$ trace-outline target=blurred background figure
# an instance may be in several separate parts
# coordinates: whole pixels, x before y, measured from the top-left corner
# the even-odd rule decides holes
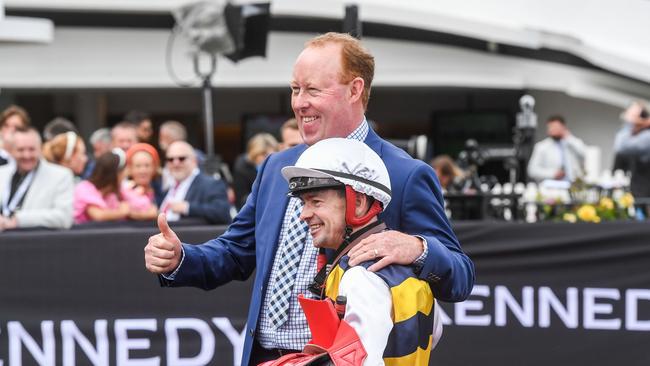
[[[111,132],[109,128],[100,128],[91,134],[90,139],[90,143],[92,147],[93,151],[93,156],[96,160],[100,156],[107,152],[111,151]]]
[[[161,124],[159,131],[158,143],[160,150],[164,153],[167,149],[173,142],[180,141],[187,141],[187,131],[184,125],[177,121],[169,120],[171,121],[166,121]]]
[[[165,154],[168,148],[172,143],[180,141],[187,142],[187,131],[185,126],[181,123],[177,121],[169,120],[160,125],[158,142],[160,151]],[[235,193],[232,187],[233,181],[233,177],[228,165],[224,162],[219,160],[215,164],[217,170],[210,172],[214,179],[222,181],[226,186],[227,194],[229,202],[233,205],[235,204]],[[173,185],[174,180],[168,170],[167,164],[162,171],[162,189],[167,192]],[[206,162],[206,154],[197,148],[193,148],[195,156],[197,160],[197,166],[202,171]]]
[[[43,131],[43,137],[45,142],[52,140],[57,135],[71,131],[78,135],[79,133],[74,123],[67,119],[62,117],[56,117],[45,125]]]
[[[134,110],[128,112],[124,117],[124,121],[132,123],[136,126],[136,132],[137,138],[139,142],[143,142],[151,144],[152,142],[154,132],[153,128],[153,124],[151,118],[149,114],[142,111]]]
[[[267,157],[272,153],[278,151],[278,142],[271,134],[265,133],[258,133],[251,138],[247,144],[247,152],[239,156],[234,164],[233,173],[233,177],[234,181],[233,185],[235,193],[237,210],[242,207],[251,191],[252,185],[256,177],[258,168]]]
[[[464,176],[464,172],[459,168],[451,157],[447,155],[440,155],[431,160],[431,165],[434,169],[444,192],[450,192],[458,190]]]
[[[160,125],[158,144],[159,143],[159,150],[165,154],[169,146],[176,141],[187,141],[187,131],[184,125],[177,121],[169,120]],[[199,167],[205,162],[206,157],[205,153],[197,149],[194,149],[194,153],[197,159]],[[167,185],[169,177],[164,170],[163,175],[163,187],[168,188],[169,186]]]
[[[584,167],[586,147],[583,141],[570,133],[563,116],[555,115],[548,118],[546,124],[548,137],[536,143],[533,150],[528,166],[527,171],[530,178],[536,181],[541,181],[546,179],[563,180],[572,182],[579,178],[584,177],[585,171]]]
[[[158,142],[160,151],[165,155],[168,148],[171,144],[177,141],[186,141],[187,137],[187,131],[184,125],[177,121],[171,120],[162,123],[159,130],[159,135]],[[168,170],[167,165],[165,165],[162,174],[162,186],[165,191],[172,187],[174,180]],[[194,149],[194,153],[196,157],[199,167],[205,160],[205,154],[199,150]]]
[[[125,152],[133,145],[138,142],[136,126],[129,122],[124,121],[115,125],[111,130],[111,147],[113,148],[117,147],[121,149]]]
[[[161,196],[160,187],[160,182],[156,179],[159,177],[160,161],[159,156],[156,150],[152,145],[145,143],[138,143],[130,147],[126,154],[127,170],[127,175],[130,179],[125,182],[123,187],[131,208],[131,218],[137,220],[151,220],[156,218],[158,213],[158,209],[156,205],[156,196]]]
[[[92,133],[89,140],[91,145],[92,150],[92,154],[89,159],[87,163],[84,171],[82,175],[82,179],[88,179],[94,169],[96,159],[100,156],[111,150],[111,142],[112,144],[111,132],[109,128],[100,128]]]
[[[284,123],[281,128],[281,138],[280,151],[285,150],[292,147],[297,145],[303,143],[302,137],[298,128],[297,122],[295,118],[291,118]]]
[[[9,144],[11,136],[16,129],[16,128],[29,126],[31,122],[29,115],[25,109],[15,105],[12,105],[3,110],[0,116],[0,167],[14,160],[9,152],[10,148]]]
[[[0,231],[8,229],[35,227],[58,228],[69,228],[72,223],[73,177],[70,170],[41,159],[41,152],[42,142],[38,131],[30,127],[19,127],[13,132],[11,151],[15,164],[8,164],[0,168],[0,201],[2,205],[2,214],[0,218]]]
[[[185,141],[177,141],[169,145],[166,152],[166,167],[173,180],[173,185],[166,193],[164,199],[160,202],[161,212],[165,213],[169,221],[176,221],[184,217],[190,217],[201,218],[212,224],[228,224],[231,220],[230,210],[231,206],[228,200],[225,183],[221,180],[217,180],[210,176],[201,173],[198,167],[198,162],[193,147]]]
[[[125,159],[124,154],[120,155],[115,148],[114,152],[108,152],[100,156],[96,161],[95,167],[89,179],[81,181],[75,188],[74,193],[74,220],[76,224],[81,224],[93,221],[115,221],[124,220],[129,217],[129,204],[125,201],[120,188],[124,177]]]
[[[70,169],[76,177],[81,177],[84,172],[88,158],[86,152],[85,142],[75,132],[69,131],[56,136],[43,144],[43,155],[46,160],[52,163],[60,165]]]
[[[630,189],[632,194],[637,198],[646,197],[650,197],[650,117],[645,105],[640,102],[634,102],[631,106],[626,109],[622,114],[623,125],[616,135],[614,145],[619,168],[623,168],[631,173]]]

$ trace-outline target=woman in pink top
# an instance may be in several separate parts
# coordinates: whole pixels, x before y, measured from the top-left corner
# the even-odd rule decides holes
[[[131,210],[130,218],[137,220],[152,220],[156,218],[159,210],[155,204],[154,193],[152,186],[152,182],[158,175],[158,170],[160,166],[160,160],[156,149],[151,145],[144,143],[137,143],[130,147],[126,153],[127,173],[131,179],[125,182],[122,187],[122,193],[125,199],[129,203]]]
[[[89,179],[81,182],[75,187],[74,198],[74,218],[76,225],[90,221],[115,221],[128,219],[130,211],[129,204],[125,201],[121,192],[120,187],[124,174],[125,159],[123,151],[115,152],[108,152],[102,155],[97,159],[95,168]],[[122,156],[118,155],[121,152]]]

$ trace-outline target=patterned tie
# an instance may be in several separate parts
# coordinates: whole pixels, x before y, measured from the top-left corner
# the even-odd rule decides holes
[[[288,312],[292,290],[294,284],[305,242],[307,235],[307,226],[299,218],[302,207],[302,202],[298,201],[291,213],[288,230],[281,245],[282,254],[279,260],[279,268],[278,272],[269,304],[269,310],[268,314],[271,322],[276,329],[286,322],[288,316]]]

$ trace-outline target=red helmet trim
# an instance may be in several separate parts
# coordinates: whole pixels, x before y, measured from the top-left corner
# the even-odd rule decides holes
[[[372,218],[382,212],[381,203],[377,200],[375,200],[370,208],[367,213],[363,216],[359,218],[355,217],[356,197],[357,192],[353,190],[351,186],[347,185],[345,186],[346,194],[346,225],[353,227],[364,225],[369,222]]]

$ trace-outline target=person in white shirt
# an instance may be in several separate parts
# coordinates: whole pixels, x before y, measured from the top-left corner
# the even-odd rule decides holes
[[[585,175],[584,165],[585,157],[585,145],[583,141],[571,134],[563,117],[558,115],[548,117],[546,124],[548,137],[535,144],[528,166],[527,170],[529,178],[539,182],[547,179],[573,181]]]

